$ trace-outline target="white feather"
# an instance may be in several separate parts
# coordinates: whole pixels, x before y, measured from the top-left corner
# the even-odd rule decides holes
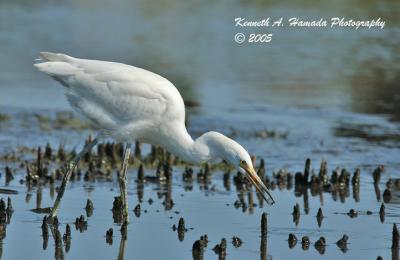
[[[159,127],[161,121],[169,122],[180,125],[184,125],[184,103],[177,89],[167,79],[146,70],[120,63],[80,59],[75,58],[62,54],[56,54],[45,52],[40,55],[45,62],[34,64],[39,70],[53,77],[67,87],[66,96],[72,107],[91,120],[96,126],[105,130],[113,136],[119,139],[130,137],[140,139],[148,139],[148,133],[153,132]]]

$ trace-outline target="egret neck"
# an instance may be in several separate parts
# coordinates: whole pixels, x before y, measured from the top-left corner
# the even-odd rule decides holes
[[[204,138],[200,138],[205,135],[203,135],[198,138],[194,140],[187,131],[185,127],[182,127],[178,130],[177,128],[173,136],[169,135],[168,138],[163,138],[160,140],[160,146],[161,146],[174,155],[187,162],[197,165],[211,160],[211,156],[210,149],[204,141]]]

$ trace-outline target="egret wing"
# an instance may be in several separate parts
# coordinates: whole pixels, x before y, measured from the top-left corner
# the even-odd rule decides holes
[[[46,53],[41,55],[47,62],[40,63],[35,65],[40,70],[48,74],[66,86],[66,94],[69,101],[74,108],[78,110],[98,125],[105,128],[114,128],[122,124],[147,122],[154,125],[163,120],[176,120],[183,124],[185,115],[183,101],[179,93],[172,83],[160,76],[146,70],[119,63],[79,59],[74,58],[61,54]]]
[[[146,120],[156,120],[165,114],[168,104],[168,102],[164,96],[156,91],[149,85],[139,79],[127,79],[121,77],[122,71],[115,71],[98,74],[91,74],[83,73],[72,80],[73,85],[77,85],[79,87],[74,87],[69,92],[81,98],[83,102],[87,102],[96,106],[104,113],[110,116],[118,125]]]

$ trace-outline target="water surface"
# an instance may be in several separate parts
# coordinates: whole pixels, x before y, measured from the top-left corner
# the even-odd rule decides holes
[[[240,194],[232,183],[229,191],[224,185],[222,171],[215,171],[207,187],[195,180],[191,191],[182,180],[183,168],[175,167],[171,195],[175,203],[172,209],[166,211],[158,192],[165,192],[156,184],[145,184],[140,219],[130,210],[130,223],[124,252],[125,258],[156,259],[191,259],[193,242],[206,233],[210,241],[204,259],[218,258],[212,249],[223,237],[228,241],[227,259],[254,259],[262,257],[260,247],[260,219],[263,212],[268,212],[267,255],[275,259],[294,257],[301,259],[321,257],[313,244],[322,235],[327,241],[324,259],[390,258],[392,224],[398,220],[399,191],[392,187],[392,201],[386,204],[386,220],[381,224],[378,213],[383,197],[378,200],[371,173],[382,163],[385,167],[378,194],[382,195],[387,179],[400,179],[400,124],[399,52],[400,40],[398,1],[363,2],[357,1],[342,1],[328,4],[305,1],[293,3],[255,1],[181,2],[170,0],[157,4],[146,1],[98,1],[68,0],[56,2],[42,0],[34,3],[22,1],[0,1],[0,109],[11,119],[0,121],[0,154],[4,155],[24,147],[32,148],[63,145],[67,150],[80,148],[88,134],[93,133],[90,129],[74,129],[68,126],[53,127],[58,113],[69,111],[62,88],[45,76],[34,70],[32,64],[39,51],[63,52],[78,57],[118,61],[152,70],[170,79],[178,88],[186,100],[195,101],[201,105],[188,110],[190,132],[195,138],[205,131],[216,130],[235,138],[252,153],[265,160],[268,177],[282,168],[292,172],[303,171],[305,158],[311,158],[313,170],[318,173],[320,160],[328,160],[329,173],[338,166],[353,172],[357,168],[361,169],[360,198],[355,200],[351,186],[342,200],[329,193],[299,195],[292,189],[274,189],[277,205],[259,207],[256,195],[252,192],[255,205],[252,209],[235,208],[234,204]],[[66,223],[72,224],[84,211],[86,199],[90,197],[95,207],[94,214],[88,220],[88,229],[82,234],[73,227],[71,247],[67,253],[63,247],[63,256],[70,259],[118,259],[122,242],[118,224],[113,223],[111,209],[114,196],[118,195],[115,167],[112,180],[75,181],[68,188],[60,210],[60,232],[64,233]],[[48,186],[28,188],[18,181],[25,178],[25,171],[18,163],[2,159],[0,163],[2,188],[18,189],[18,195],[10,195],[15,210],[2,243],[3,259],[50,258],[55,257],[55,243],[51,236],[44,251],[40,227],[43,216],[30,211],[40,202],[41,207],[51,206],[53,200]],[[251,18],[296,16],[313,18],[339,16],[366,19],[380,17],[387,22],[383,30],[359,30],[283,29],[275,30],[272,44],[238,46],[232,39],[241,30],[233,26],[234,18],[239,16]],[[135,167],[129,170],[129,201],[132,210],[139,202]],[[290,232],[299,238],[308,235],[313,243],[307,251],[303,251],[299,242],[294,249],[289,249],[287,241]],[[182,242],[172,228],[182,216],[188,229]],[[344,253],[334,244],[344,233],[349,236],[348,251]],[[5,186],[4,167],[9,165],[15,173],[15,179]],[[298,202],[301,208],[299,226],[292,222],[292,208]],[[105,233],[111,226],[114,230],[113,245],[106,244]],[[230,241],[234,235],[244,240],[241,247],[235,249]],[[319,228],[315,216],[321,206],[325,217]],[[361,212],[354,220],[345,214],[352,208]],[[35,161],[35,155],[25,150],[22,160]],[[263,137],[267,131],[275,131],[275,136]],[[153,175],[156,169],[146,169],[146,174]],[[51,123],[39,121],[44,115]],[[243,196],[247,200],[250,195],[246,192]],[[150,198],[155,201],[151,205],[147,202]],[[364,214],[369,209],[373,215]]]

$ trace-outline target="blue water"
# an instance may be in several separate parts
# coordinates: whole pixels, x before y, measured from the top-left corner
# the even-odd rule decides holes
[[[322,235],[328,240],[324,259],[361,259],[391,256],[391,228],[398,218],[399,190],[392,188],[392,201],[386,205],[387,217],[382,225],[377,214],[382,203],[376,199],[371,173],[379,165],[384,164],[386,168],[380,186],[382,193],[389,178],[400,178],[400,124],[399,56],[400,36],[398,13],[399,1],[314,3],[303,1],[295,3],[251,1],[183,2],[168,0],[157,4],[147,1],[95,1],[69,0],[56,2],[42,0],[34,3],[22,1],[0,1],[0,113],[9,115],[11,120],[0,122],[0,155],[27,146],[64,145],[67,149],[80,148],[91,130],[41,128],[34,114],[54,118],[57,111],[70,111],[60,86],[35,70],[32,65],[39,51],[63,52],[78,57],[118,61],[152,70],[168,78],[178,87],[185,99],[198,102],[201,106],[188,109],[190,133],[195,137],[206,131],[216,130],[233,137],[259,158],[265,159],[268,176],[282,168],[292,172],[303,171],[305,158],[311,158],[313,168],[317,173],[321,159],[328,160],[329,172],[337,167],[344,167],[352,173],[358,166],[362,171],[359,203],[353,199],[351,189],[344,204],[327,193],[314,197],[309,194],[309,214],[304,212],[304,198],[294,196],[294,190],[275,190],[276,207],[253,208],[253,213],[234,208],[233,204],[238,196],[233,185],[228,192],[223,186],[222,172],[215,172],[208,191],[194,182],[192,191],[185,191],[181,178],[182,169],[175,169],[172,195],[176,206],[170,211],[165,211],[161,199],[157,199],[157,185],[145,185],[142,209],[149,211],[136,218],[130,210],[130,223],[124,254],[125,258],[156,259],[191,259],[192,243],[206,233],[210,240],[204,259],[218,258],[211,249],[224,237],[228,240],[227,259],[260,258],[260,220],[262,212],[269,213],[268,255],[274,259],[294,257],[301,259],[317,258],[321,255],[315,250],[313,243]],[[95,206],[94,214],[88,221],[88,230],[81,234],[73,228],[71,250],[63,256],[70,259],[110,259],[118,257],[121,240],[118,225],[113,224],[111,210],[113,197],[118,195],[118,185],[116,179],[108,182],[74,182],[67,191],[60,212],[60,230],[64,233],[66,223],[71,223],[84,212],[85,200],[91,197]],[[35,207],[36,188],[29,190],[19,182],[26,172],[10,161],[0,160],[0,173],[7,164],[17,172],[9,187],[19,191],[19,195],[11,195],[15,211],[3,242],[2,258],[7,259],[54,258],[54,242],[50,235],[48,248],[43,251],[40,225],[42,216],[28,210]],[[232,40],[236,32],[252,33],[252,29],[235,29],[233,19],[239,16],[252,18],[271,17],[321,17],[342,16],[366,19],[381,17],[386,21],[385,29],[335,30],[282,28],[271,31],[274,35],[272,42],[266,45],[238,45]],[[289,249],[286,241],[289,233],[294,233],[300,240],[303,235],[309,235],[312,243],[308,251],[303,251],[299,242],[294,249]],[[129,171],[129,202],[132,209],[138,202],[135,182],[136,168]],[[172,227],[180,218],[184,217],[189,230],[181,243]],[[342,253],[334,243],[345,233],[349,236],[349,251]],[[301,207],[300,225],[296,227],[292,222],[291,209],[297,201]],[[361,211],[372,210],[373,215],[360,215],[354,220],[343,214],[353,208]],[[275,131],[287,137],[261,138],[256,134],[265,130]],[[42,206],[51,206],[49,187],[43,187]],[[105,241],[105,231],[114,227],[114,243],[110,247]],[[321,206],[325,216],[322,227],[318,228],[315,216]],[[231,238],[235,235],[244,240],[240,248],[232,247]],[[35,155],[25,152],[24,159],[34,160]],[[149,197],[155,201],[151,206],[147,202]],[[32,193],[30,201],[25,198]]]

